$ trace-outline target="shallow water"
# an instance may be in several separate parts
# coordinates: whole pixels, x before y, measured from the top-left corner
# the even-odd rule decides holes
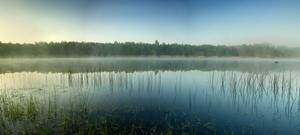
[[[109,115],[116,121],[124,121],[128,124],[136,124],[142,121],[145,127],[154,125],[168,116],[171,122],[172,128],[182,128],[181,121],[188,121],[199,135],[204,130],[210,130],[210,133],[216,133],[233,132],[237,134],[300,134],[300,93],[299,84],[300,63],[296,60],[275,60],[280,62],[276,63],[271,59],[222,59],[184,58],[88,58],[86,59],[21,59],[2,59],[0,67],[0,88],[2,92],[9,93],[12,98],[20,98],[30,96],[34,96],[41,102],[55,93],[55,97],[59,104],[63,108],[68,105],[68,101],[77,95],[79,101],[88,103],[90,108],[100,108],[100,113],[90,115]],[[161,124],[156,124],[165,128],[171,128]]]

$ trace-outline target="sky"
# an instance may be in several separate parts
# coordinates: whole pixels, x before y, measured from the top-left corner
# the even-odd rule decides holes
[[[102,42],[112,42],[116,41],[123,42],[129,41],[153,43],[156,40],[168,43],[178,43],[200,45],[198,44],[232,45],[260,43],[267,42],[275,45],[294,46],[300,46],[300,0],[0,0],[0,42],[30,43],[42,41],[51,42],[69,41]]]

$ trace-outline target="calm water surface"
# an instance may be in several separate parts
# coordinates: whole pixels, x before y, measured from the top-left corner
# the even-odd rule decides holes
[[[62,108],[68,105],[69,101],[73,99],[88,104],[88,108],[100,108],[101,112],[93,115],[105,115],[110,116],[117,121],[121,121],[127,124],[143,122],[147,127],[158,123],[167,117],[171,122],[172,128],[183,128],[182,121],[186,121],[196,129],[196,134],[201,134],[203,129],[212,130],[208,133],[215,133],[234,132],[238,134],[283,134],[295,135],[300,134],[300,89],[299,85],[300,61],[296,60],[281,60],[277,63],[269,59],[228,59],[178,58],[98,58],[75,59],[0,59],[0,88],[3,93],[9,93],[11,97],[16,99],[31,96],[35,96],[41,103],[45,99],[54,97]],[[163,128],[169,128],[165,124],[157,124]]]

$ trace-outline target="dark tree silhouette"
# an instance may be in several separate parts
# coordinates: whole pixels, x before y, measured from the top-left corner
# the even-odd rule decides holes
[[[85,57],[112,56],[186,56],[190,57],[195,56],[206,56],[229,57],[292,57],[296,57],[300,56],[300,48],[283,47],[279,47],[273,46],[269,44],[259,44],[247,45],[231,46],[217,45],[219,46],[209,45],[198,45],[176,44],[168,44],[164,43],[160,44],[157,40],[153,44],[145,43],[126,42],[122,43],[118,42],[110,43],[80,42],[38,42],[33,44],[29,44],[7,43],[0,42],[0,57]]]

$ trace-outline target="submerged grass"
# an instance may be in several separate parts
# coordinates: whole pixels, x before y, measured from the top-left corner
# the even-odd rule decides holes
[[[198,120],[192,124],[194,120],[191,116],[189,119],[186,115],[183,119],[182,114],[178,114],[171,112],[162,112],[159,110],[148,110],[133,111],[137,109],[130,110],[126,110],[126,112],[122,112],[118,109],[114,112],[104,113],[96,108],[93,108],[84,103],[78,102],[71,100],[69,106],[65,106],[63,109],[55,105],[54,100],[48,100],[48,104],[47,108],[31,95],[28,99],[13,100],[2,95],[1,98],[1,108],[0,112],[1,116],[0,123],[0,134],[92,134],[101,134],[105,135],[118,134],[130,134],[134,135],[139,134],[196,134],[216,134],[217,130],[212,123],[208,122],[203,123]],[[151,111],[151,114],[161,118],[155,120],[147,118],[141,115],[149,115],[147,111]],[[49,110],[47,112],[43,109]]]
[[[198,120],[194,120],[194,117],[189,116],[172,112],[166,112],[160,109],[152,110],[140,109],[132,107],[130,109],[126,110],[118,108],[110,112],[105,112],[100,108],[89,103],[86,97],[76,95],[71,97],[68,103],[60,104],[58,99],[53,98],[55,94],[47,99],[38,99],[31,95],[25,98],[10,98],[10,95],[1,94],[0,111],[1,118],[0,121],[0,134],[80,134],[101,134],[105,135],[118,134],[130,134],[134,135],[139,134],[194,134],[204,133],[209,134],[217,132],[211,123],[203,123]],[[150,119],[144,116],[154,116],[159,118],[154,119]]]

